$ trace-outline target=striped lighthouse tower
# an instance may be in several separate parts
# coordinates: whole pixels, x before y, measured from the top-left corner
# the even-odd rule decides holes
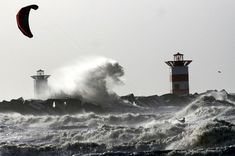
[[[171,93],[176,94],[181,94],[179,95],[185,94],[189,94],[189,82],[188,69],[188,65],[193,61],[191,60],[184,60],[183,55],[184,54],[176,53],[178,54],[174,54],[174,60],[172,61],[166,61],[165,63],[170,66],[171,70],[170,76],[171,86]]]

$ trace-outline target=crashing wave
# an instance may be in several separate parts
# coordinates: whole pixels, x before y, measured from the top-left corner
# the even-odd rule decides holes
[[[220,152],[229,155],[229,150],[234,151],[235,139],[235,115],[234,96],[224,91],[209,91],[204,93],[186,96],[181,96],[168,94],[160,96],[138,97],[132,94],[124,97],[118,97],[117,103],[110,105],[105,105],[88,102],[81,98],[74,99],[70,98],[60,99],[36,100],[25,100],[21,98],[14,100],[0,102],[0,151],[2,155],[11,155],[14,151],[20,155],[26,155],[31,152],[41,155],[82,155],[86,154],[103,155],[129,155],[133,154],[145,155],[157,153],[168,155],[173,155],[202,154],[206,155],[210,153],[218,154]],[[185,118],[185,122],[178,122],[179,118]]]

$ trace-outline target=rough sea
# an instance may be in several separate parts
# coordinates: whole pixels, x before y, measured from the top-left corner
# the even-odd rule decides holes
[[[124,97],[120,97],[117,102],[109,105],[101,106],[76,99],[68,99],[29,100],[19,99],[0,102],[0,156],[7,156],[90,156],[148,156],[152,155],[171,156],[184,156],[189,155],[202,156],[230,156],[235,155],[235,96],[227,93],[226,91],[216,91],[212,90],[204,93],[185,96],[179,96],[168,94],[160,96],[137,97],[132,94]]]

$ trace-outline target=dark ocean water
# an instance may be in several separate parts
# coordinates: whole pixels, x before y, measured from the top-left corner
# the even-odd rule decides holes
[[[10,102],[4,101],[0,103],[0,155],[7,156],[15,155],[24,156],[49,156],[53,155],[58,156],[76,155],[113,156],[123,156],[134,155],[138,156],[145,155],[160,155],[164,156],[187,155],[225,155],[230,156],[235,155],[235,96],[229,94],[224,91],[210,91],[197,95],[192,95],[185,97],[179,97],[171,95],[144,97],[136,97],[132,95],[122,98],[118,103],[104,106],[96,105],[75,100],[67,99],[40,101],[31,100],[26,101],[22,99],[14,100]]]

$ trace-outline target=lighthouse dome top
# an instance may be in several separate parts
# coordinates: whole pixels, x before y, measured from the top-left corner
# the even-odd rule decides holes
[[[184,55],[182,54],[178,52],[179,53],[174,54],[174,56],[180,55]]]
[[[40,69],[38,70],[36,71],[38,72],[44,72],[44,70]]]

